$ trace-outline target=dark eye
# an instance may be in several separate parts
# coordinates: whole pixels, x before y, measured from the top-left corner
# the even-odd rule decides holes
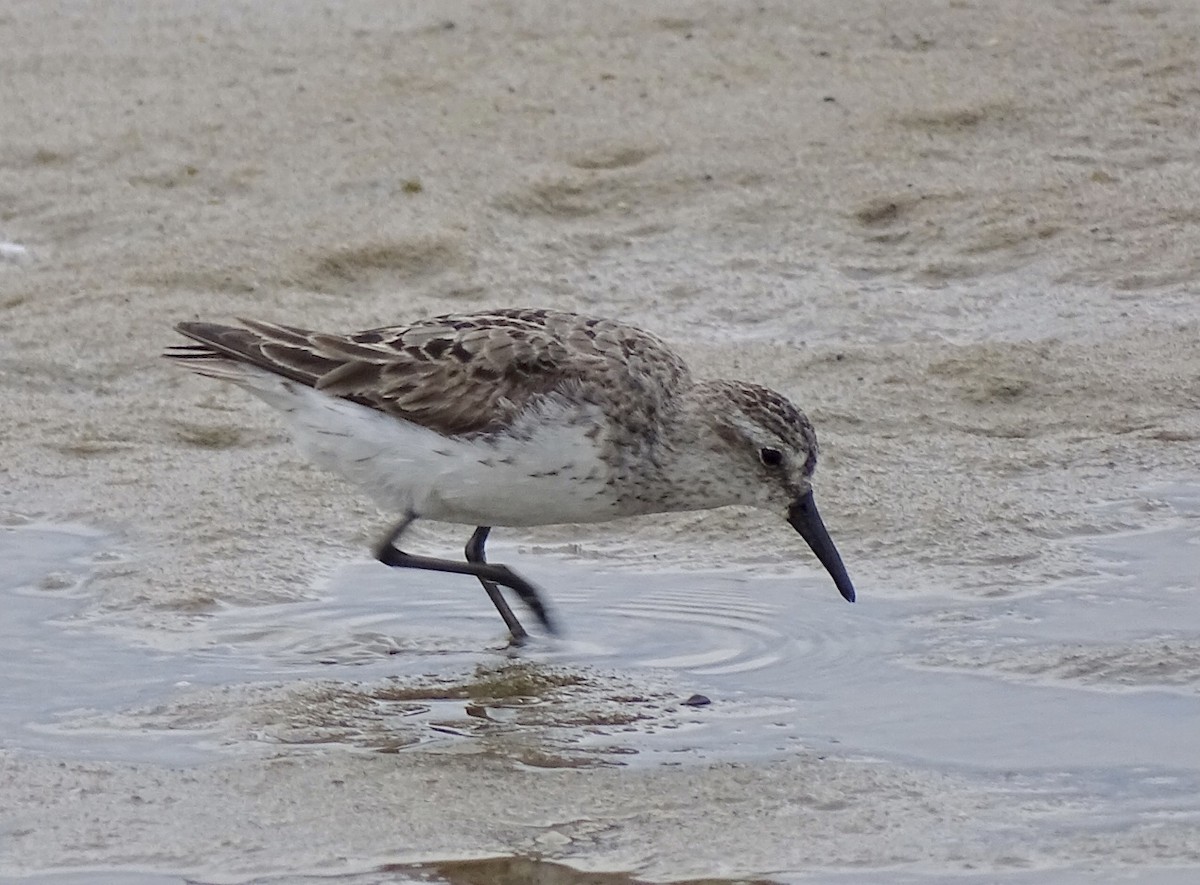
[[[783,461],[783,455],[781,451],[777,449],[769,447],[762,447],[759,452],[760,458],[763,464],[769,467],[778,467]]]

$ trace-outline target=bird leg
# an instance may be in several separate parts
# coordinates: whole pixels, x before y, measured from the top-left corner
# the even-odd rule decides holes
[[[467,546],[468,562],[460,562],[406,553],[395,545],[417,516],[409,513],[375,546],[374,553],[379,561],[391,567],[411,568],[457,574],[473,575],[481,582],[509,628],[515,644],[521,644],[527,635],[509,608],[495,585],[507,586],[514,591],[535,615],[549,633],[557,632],[536,587],[505,565],[486,563],[483,551],[489,527],[478,527]]]
[[[510,630],[512,646],[522,646],[529,636],[509,606],[495,582],[479,575],[480,583]],[[490,526],[481,526],[476,528],[465,548],[465,555],[468,563],[486,563],[485,544],[490,530]]]

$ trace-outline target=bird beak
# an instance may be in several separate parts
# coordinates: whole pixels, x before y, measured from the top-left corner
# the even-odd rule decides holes
[[[855,602],[855,591],[836,547],[829,535],[817,509],[811,490],[794,502],[788,509],[788,522],[808,544],[818,559],[830,574],[842,596],[849,602]]]

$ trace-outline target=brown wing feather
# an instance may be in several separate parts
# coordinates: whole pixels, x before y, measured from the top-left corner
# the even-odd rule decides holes
[[[660,340],[646,332],[618,323],[555,311],[509,309],[477,314],[441,316],[406,326],[385,327],[340,336],[245,319],[246,330],[207,323],[181,323],[176,329],[226,357],[247,362],[326,392],[423,425],[447,435],[495,432],[509,425],[533,400],[588,376],[604,383],[595,386],[600,407],[615,405],[621,390],[652,391],[659,395],[638,400],[644,411],[653,412],[682,384],[691,383],[685,365]]]

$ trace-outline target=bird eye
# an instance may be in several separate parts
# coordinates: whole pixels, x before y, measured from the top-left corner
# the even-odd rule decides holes
[[[769,467],[777,467],[783,462],[783,455],[781,451],[777,449],[769,447],[762,447],[759,452],[760,458],[763,464]]]

